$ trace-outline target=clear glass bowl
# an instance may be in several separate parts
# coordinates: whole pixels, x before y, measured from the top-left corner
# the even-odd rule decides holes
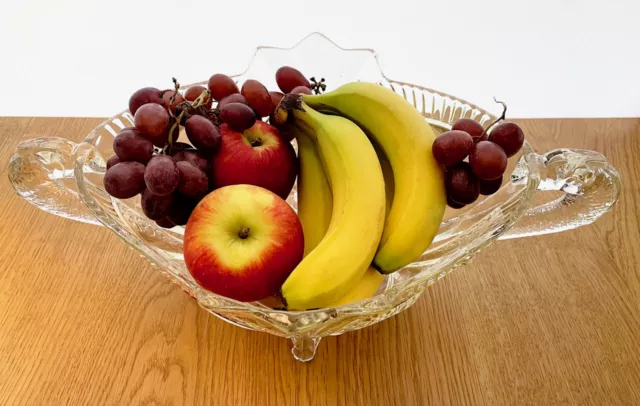
[[[132,115],[126,110],[98,125],[79,145],[63,138],[36,138],[19,143],[10,164],[9,178],[17,193],[43,210],[68,218],[109,228],[211,313],[235,325],[288,338],[293,342],[292,352],[297,360],[312,360],[321,337],[364,328],[394,315],[412,306],[428,286],[471,259],[474,254],[495,240],[551,233],[575,228],[592,222],[611,209],[618,198],[621,188],[619,175],[601,154],[592,151],[557,149],[541,154],[535,152],[530,143],[535,142],[536,134],[527,133],[527,141],[519,155],[512,159],[499,192],[459,211],[448,209],[434,242],[414,263],[387,277],[377,294],[369,299],[334,308],[299,312],[275,310],[262,303],[244,303],[213,294],[200,288],[186,269],[182,253],[182,226],[165,231],[143,215],[138,197],[122,201],[111,197],[104,191],[102,182],[106,160],[113,155],[112,142],[119,129],[132,125]],[[307,75],[325,78],[329,90],[351,81],[375,82],[393,90],[411,103],[438,132],[446,131],[460,117],[472,118],[485,126],[496,117],[486,110],[448,94],[420,86],[389,79],[381,71],[374,51],[369,49],[343,49],[321,34],[313,33],[291,48],[261,47],[257,49],[247,70],[234,76],[240,85],[248,78],[259,80],[271,89],[277,89],[273,73],[282,65],[296,66]],[[296,187],[287,200],[296,209]]]

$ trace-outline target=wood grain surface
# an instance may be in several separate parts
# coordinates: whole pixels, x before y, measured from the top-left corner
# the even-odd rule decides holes
[[[472,262],[430,288],[412,309],[372,327],[321,341],[316,359],[307,365],[293,360],[287,340],[238,328],[209,315],[108,230],[59,218],[41,211],[16,196],[7,179],[7,166],[15,145],[22,139],[49,135],[81,140],[101,119],[0,118],[0,405],[209,405],[415,405],[430,404],[513,405],[519,404],[640,405],[640,119],[519,120],[529,134],[535,134],[535,146],[540,152],[558,146],[593,149],[606,155],[622,175],[624,187],[620,203],[596,224],[560,234],[495,243],[476,256]]]

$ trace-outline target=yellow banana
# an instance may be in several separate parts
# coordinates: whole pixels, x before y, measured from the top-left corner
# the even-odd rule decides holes
[[[325,235],[330,223],[333,204],[331,190],[317,149],[313,141],[309,136],[302,134],[302,130],[294,126],[290,126],[289,131],[293,134],[297,141],[300,166],[297,182],[298,198],[298,215],[302,225],[304,236],[304,256],[308,255],[319,243]]]
[[[364,275],[360,279],[357,285],[345,296],[333,303],[332,303],[331,307],[336,307],[372,297],[376,292],[386,276],[380,273],[376,269],[371,266],[369,266]]]
[[[300,169],[297,182],[298,194],[298,214],[303,227],[305,256],[315,248],[325,235],[330,223],[333,204],[331,190],[317,149],[314,142],[310,137],[301,133],[302,130],[292,125],[288,129],[296,139],[298,147],[298,155],[300,163]],[[330,304],[330,308],[369,298],[375,293],[384,279],[384,275],[380,274],[375,268],[369,267],[356,286],[342,298]],[[385,181],[387,204],[389,208],[391,203],[388,199],[393,197],[393,188],[389,194],[385,164],[393,182],[392,173],[387,160],[378,155]]]
[[[349,119],[360,126],[381,149],[391,165],[395,186],[393,201],[385,226],[381,242],[372,265],[384,273],[391,273],[418,259],[430,244],[436,234],[444,214],[446,203],[443,170],[434,159],[431,150],[435,136],[431,128],[421,115],[410,104],[397,94],[377,84],[362,82],[355,82],[344,85],[333,91],[318,95],[302,95],[302,100],[311,107],[320,110],[326,110]]]
[[[381,168],[375,152],[367,137],[357,125],[341,117],[323,115],[301,102],[300,107],[292,110],[293,124],[303,129],[302,134],[311,137],[317,146],[333,198],[331,219],[326,234],[319,243],[300,263],[283,284],[281,292],[288,309],[295,310],[330,307],[356,287],[372,261],[380,241],[384,225],[385,211],[385,186]]]

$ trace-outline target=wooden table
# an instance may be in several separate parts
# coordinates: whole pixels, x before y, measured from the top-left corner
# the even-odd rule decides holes
[[[371,328],[323,340],[315,360],[307,365],[293,360],[287,340],[234,327],[208,314],[108,230],[67,220],[45,213],[15,196],[7,180],[7,166],[14,147],[21,139],[49,135],[81,140],[101,119],[1,118],[0,123],[0,401],[0,405],[126,405],[130,404],[185,405],[317,404],[321,405],[508,404],[640,404],[640,119],[519,120],[528,132],[536,132],[536,147],[542,151],[557,146],[594,149],[606,155],[622,175],[624,188],[620,204],[596,224],[561,234],[496,243],[476,256],[473,262],[430,288],[413,308]]]

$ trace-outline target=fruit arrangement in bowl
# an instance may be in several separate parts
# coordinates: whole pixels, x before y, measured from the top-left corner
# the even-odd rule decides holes
[[[101,124],[78,145],[59,138],[34,139],[20,144],[10,166],[10,178],[17,193],[45,210],[88,223],[104,225],[139,252],[208,311],[236,325],[291,338],[296,359],[311,360],[320,338],[368,326],[410,307],[429,286],[497,238],[511,238],[561,231],[590,223],[612,208],[620,190],[617,174],[601,155],[588,151],[560,149],[537,155],[520,127],[506,119],[506,104],[498,117],[470,103],[441,92],[388,79],[381,72],[371,50],[343,50],[317,33],[290,49],[260,48],[247,71],[239,75],[215,74],[203,82],[182,87],[175,78],[169,88],[144,87],[129,96],[128,109]],[[547,190],[563,191],[565,196],[531,208],[533,196]],[[75,182],[49,182],[67,177]]]
[[[145,215],[163,229],[186,225],[184,233],[184,261],[190,273],[203,289],[240,301],[253,302],[276,296],[284,310],[306,310],[332,307],[373,296],[386,276],[415,261],[425,252],[438,231],[447,205],[457,210],[476,201],[481,193],[488,196],[499,190],[509,157],[515,155],[524,143],[524,133],[516,123],[504,122],[506,111],[486,128],[472,119],[458,119],[450,130],[438,136],[411,104],[391,90],[373,83],[352,81],[326,93],[325,80],[308,79],[293,66],[281,66],[274,74],[280,91],[270,91],[258,80],[248,79],[240,89],[230,76],[217,73],[210,77],[207,88],[196,84],[183,92],[174,78],[174,89],[141,88],[128,99],[135,126],[122,129],[113,140],[115,155],[109,158],[103,182],[106,191],[115,198],[128,199],[140,194],[140,205]],[[285,202],[297,178],[298,213]],[[183,131],[188,142],[177,141]],[[296,140],[298,155],[289,141]]]

